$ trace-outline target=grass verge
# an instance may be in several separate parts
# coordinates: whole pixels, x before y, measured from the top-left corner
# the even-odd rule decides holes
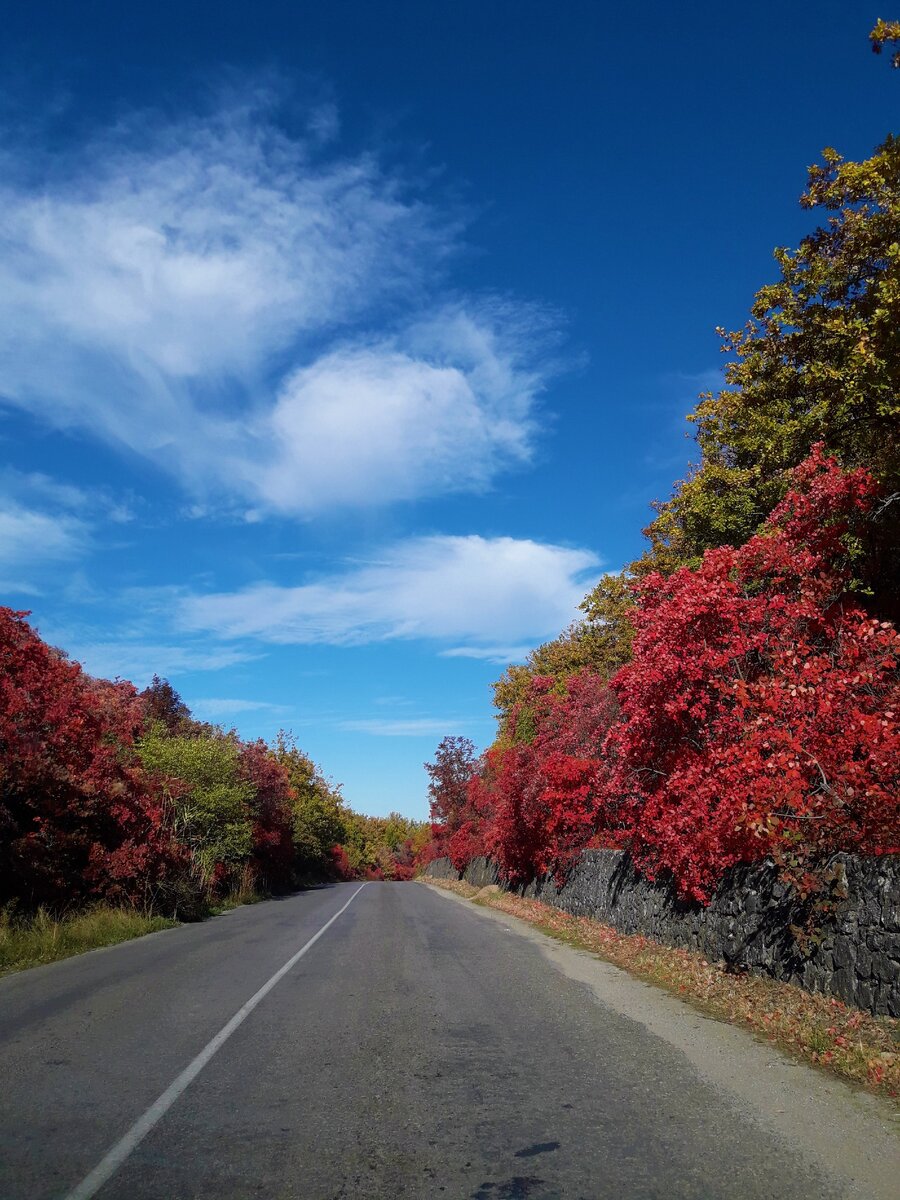
[[[100,905],[62,918],[55,918],[43,909],[27,919],[18,919],[0,910],[0,975],[38,965],[52,962],[89,950],[111,945],[176,925],[177,921],[161,917],[148,917],[130,908]]]
[[[243,906],[259,903],[272,898],[270,894],[246,888],[241,888],[213,904],[208,911],[207,916],[217,916]]]
[[[429,878],[426,882],[446,889],[486,907],[494,908],[532,924],[539,930],[578,949],[587,950],[642,979],[665,989],[714,1018],[744,1027],[792,1056],[897,1102],[900,1091],[900,1020],[873,1016],[830,997],[809,993],[795,985],[753,975],[727,973],[723,964],[708,961],[696,952],[668,947],[642,935],[624,935],[596,920],[573,916],[541,902],[520,897],[493,887],[478,889],[464,882]]]

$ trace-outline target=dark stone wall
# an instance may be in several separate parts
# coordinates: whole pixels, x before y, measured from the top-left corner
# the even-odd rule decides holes
[[[727,875],[707,907],[679,900],[671,885],[641,877],[624,853],[610,850],[586,850],[560,889],[550,877],[536,880],[518,892],[577,915],[593,917],[626,934],[640,933],[666,944],[696,950],[711,960],[798,984],[811,991],[824,992],[873,1013],[900,1016],[900,855],[864,858],[840,854],[834,861],[834,884],[826,911],[808,911],[769,863],[736,868]],[[476,887],[502,882],[494,862],[475,858],[461,877]],[[443,858],[428,866],[426,876],[460,879],[461,875]],[[807,926],[811,915],[812,936],[797,938],[793,930]]]

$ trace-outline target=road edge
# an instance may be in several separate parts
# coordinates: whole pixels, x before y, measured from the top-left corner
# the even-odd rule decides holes
[[[594,1001],[637,1023],[682,1053],[696,1072],[761,1129],[778,1138],[839,1186],[846,1200],[895,1200],[900,1172],[900,1123],[888,1102],[797,1061],[742,1028],[708,1016],[658,986],[645,982],[590,952],[565,945],[510,914],[479,904],[420,878],[429,891],[461,905],[471,914],[496,923],[533,944],[555,971],[585,986]]]

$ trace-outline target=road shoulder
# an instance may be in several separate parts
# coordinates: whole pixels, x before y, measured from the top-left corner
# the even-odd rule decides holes
[[[865,1200],[894,1199],[900,1167],[900,1122],[889,1103],[795,1061],[740,1028],[708,1017],[664,990],[644,982],[591,953],[567,946],[508,914],[476,903],[422,880],[429,890],[464,908],[476,918],[491,921],[535,946],[550,966],[564,976],[585,986],[594,1001],[644,1026],[647,1031],[681,1052],[698,1075],[724,1094],[760,1128],[788,1143],[829,1177],[842,1180],[844,1195]]]

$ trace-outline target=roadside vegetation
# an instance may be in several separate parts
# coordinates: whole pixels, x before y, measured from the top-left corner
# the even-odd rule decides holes
[[[900,853],[900,427],[900,140],[890,134],[865,161],[848,161],[830,147],[810,170],[800,206],[819,219],[795,249],[775,249],[775,279],[756,294],[743,329],[719,332],[726,361],[722,390],[702,395],[693,413],[699,462],[655,510],[644,555],[615,575],[608,575],[584,598],[583,619],[506,671],[495,686],[498,735],[483,755],[465,738],[446,737],[430,765],[433,840],[422,858],[448,856],[459,871],[478,855],[488,855],[514,885],[550,872],[561,880],[585,847],[625,849],[645,876],[669,878],[683,898],[705,904],[729,867],[770,858],[802,896],[824,894],[835,852],[882,855]],[[876,51],[900,42],[900,24],[880,21],[871,34]]]
[[[0,975],[10,972],[63,959],[89,950],[112,945],[173,926],[178,923],[170,918],[146,915],[131,908],[98,905],[74,914],[55,917],[43,908],[31,915],[17,917],[8,910],[0,914]]]
[[[428,825],[393,814],[385,818],[366,817],[349,810],[340,791],[284,731],[271,743],[242,740],[236,732],[196,720],[168,682],[157,678],[141,693],[129,682],[97,679],[40,638],[23,613],[0,607],[0,971],[57,958],[187,920],[195,920],[262,897],[329,880],[412,878],[414,860],[429,837]]]
[[[668,947],[641,935],[625,935],[596,920],[573,916],[540,902],[505,892],[496,887],[476,888],[466,882],[428,878],[428,884],[449,890],[478,904],[505,912],[576,948],[590,952],[645,981],[664,988],[710,1016],[746,1029],[796,1058],[884,1096],[900,1106],[900,1020],[872,1016],[832,998],[807,992],[798,986],[748,974],[730,974],[722,963],[709,962],[696,952]]]

